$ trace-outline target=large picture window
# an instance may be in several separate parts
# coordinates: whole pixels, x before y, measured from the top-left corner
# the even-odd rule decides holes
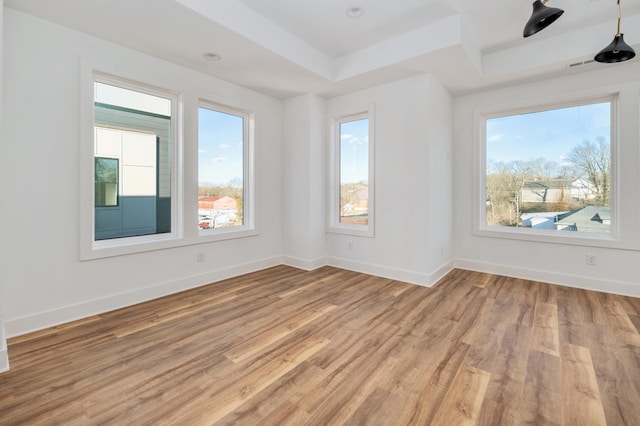
[[[109,79],[96,78],[94,82],[94,138],[93,142],[95,187],[94,198],[94,241],[114,240],[172,233],[172,170],[173,153],[172,120],[173,101],[171,97],[127,83]]]
[[[373,236],[373,150],[372,125],[371,118],[367,112],[337,119],[334,122],[332,153],[331,189],[330,210],[330,231],[358,235]]]
[[[251,229],[251,207],[250,184],[251,166],[250,162],[251,154],[250,114],[224,106],[203,102],[198,109],[198,225],[201,235],[209,235]]]
[[[577,234],[583,235],[612,234],[615,217],[612,213],[614,177],[612,156],[614,101],[609,98],[589,102],[485,117],[484,147],[485,151],[484,178],[485,194],[482,198],[481,217],[484,229],[516,229],[520,232],[527,231],[562,235]]]

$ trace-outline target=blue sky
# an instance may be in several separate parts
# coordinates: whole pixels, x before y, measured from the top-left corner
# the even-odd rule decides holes
[[[242,158],[243,118],[206,108],[200,108],[198,117],[199,129],[199,183],[208,182],[218,184],[227,184],[233,179],[241,179],[243,171],[242,166]],[[364,182],[368,181],[368,118],[341,123],[341,147],[340,151],[341,159],[341,183]]]
[[[486,155],[487,161],[507,162],[514,160],[520,160],[525,161],[542,157],[563,164],[566,156],[572,148],[586,140],[595,142],[596,138],[601,136],[610,141],[611,130],[610,125],[610,101],[601,103],[502,117],[488,119],[486,129]]]
[[[243,117],[225,113],[206,108],[200,108],[198,117],[199,139],[198,137],[199,161],[198,167],[199,173],[199,183],[227,184],[234,179],[242,179],[243,175]]]
[[[341,123],[340,128],[340,183],[347,183],[368,182],[368,119],[364,118],[358,120]]]

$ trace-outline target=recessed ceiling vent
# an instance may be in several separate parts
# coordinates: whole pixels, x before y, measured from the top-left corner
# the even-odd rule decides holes
[[[589,60],[588,60],[572,63],[568,65],[569,70],[570,69],[585,65],[590,64],[595,62],[595,60],[591,59]]]

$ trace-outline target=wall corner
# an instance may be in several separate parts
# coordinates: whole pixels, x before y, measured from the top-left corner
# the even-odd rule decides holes
[[[9,370],[9,365],[8,350],[5,337],[4,326],[2,319],[0,319],[0,373],[4,372]]]

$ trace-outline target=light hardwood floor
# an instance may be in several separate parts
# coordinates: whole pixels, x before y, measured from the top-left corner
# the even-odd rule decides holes
[[[0,375],[0,425],[47,424],[61,425],[125,424],[360,425],[640,425],[640,300],[482,273],[454,270],[432,289],[329,267],[310,272],[280,266],[9,340],[11,371]]]

